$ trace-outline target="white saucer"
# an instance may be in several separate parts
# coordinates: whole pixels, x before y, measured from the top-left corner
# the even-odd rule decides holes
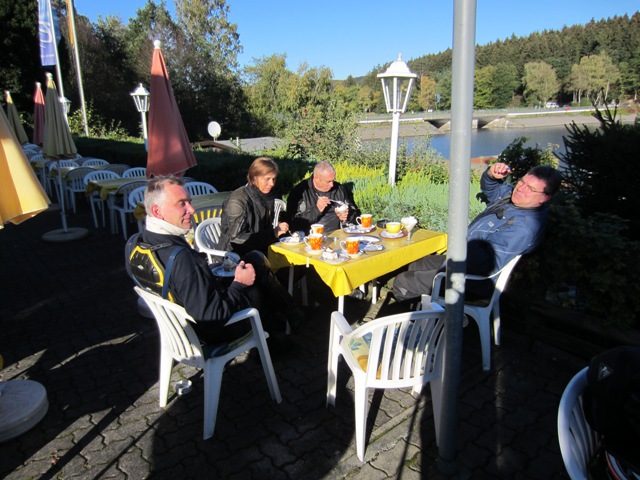
[[[360,250],[366,252],[375,252],[384,250],[384,245],[377,243],[366,243],[360,245]]]
[[[379,235],[384,238],[393,239],[401,238],[407,235],[406,229],[405,231],[404,229],[399,232],[394,234],[390,233],[386,230],[382,230]]]
[[[323,247],[319,250],[311,250],[309,246],[307,245],[304,250],[311,255],[316,255],[320,254],[324,251],[324,247]]]
[[[216,276],[221,277],[231,277],[235,276],[235,269],[230,271],[225,271],[223,266],[218,266],[212,269],[212,273]]]
[[[344,232],[349,234],[356,233],[361,233],[359,234],[368,233],[374,231],[377,227],[374,225],[370,226],[372,227],[365,228],[359,225],[353,225],[342,228]]]
[[[370,243],[368,244],[380,242],[380,238],[376,236],[370,235],[352,235],[348,238],[355,240],[357,239],[359,242]]]
[[[337,259],[328,259],[323,256],[323,257],[320,258],[325,262],[334,265],[343,263],[349,260],[349,255],[345,254],[339,254]]]

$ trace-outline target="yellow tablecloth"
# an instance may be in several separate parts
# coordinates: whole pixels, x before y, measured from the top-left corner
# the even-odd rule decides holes
[[[279,243],[271,245],[268,252],[268,257],[273,269],[277,269],[294,265],[312,265],[322,280],[329,286],[336,297],[350,294],[353,290],[359,286],[384,275],[427,255],[444,252],[447,247],[447,234],[421,229],[414,231],[410,243],[406,237],[395,239],[385,239],[379,236],[381,229],[377,228],[372,232],[368,234],[380,237],[384,250],[376,252],[368,252],[356,258],[352,258],[344,263],[334,265],[324,262],[319,255],[308,254],[305,250],[305,244],[297,246],[284,246]],[[348,235],[341,231],[337,231],[327,236],[327,242],[331,242],[334,237],[339,241],[345,239]],[[334,248],[339,248],[337,242]]]
[[[220,192],[209,194],[193,196],[191,204],[197,210],[200,208],[221,205],[232,192]],[[147,215],[143,204],[139,203],[134,211],[134,215],[137,220],[142,220]]]

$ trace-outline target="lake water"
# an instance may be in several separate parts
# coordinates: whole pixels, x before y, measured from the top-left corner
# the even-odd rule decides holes
[[[529,128],[487,129],[473,130],[471,136],[471,157],[478,157],[498,155],[511,143],[517,138],[524,137],[528,139],[524,146],[536,147],[536,143],[541,148],[545,149],[549,143],[556,145],[554,153],[565,153],[563,138],[568,132],[564,126],[555,126],[557,127]],[[431,146],[444,157],[448,159],[450,155],[450,134],[431,136]],[[415,142],[420,142],[420,137],[406,137],[398,139],[410,150]]]

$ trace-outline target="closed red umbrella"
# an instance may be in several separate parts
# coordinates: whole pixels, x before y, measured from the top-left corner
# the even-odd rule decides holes
[[[36,87],[34,95],[34,120],[33,139],[33,143],[37,145],[42,146],[44,138],[45,110],[45,101],[40,82],[36,82]]]
[[[147,177],[173,174],[181,176],[185,173],[187,169],[196,165],[195,157],[190,143],[173,93],[159,41],[155,41],[151,72],[147,171]]]

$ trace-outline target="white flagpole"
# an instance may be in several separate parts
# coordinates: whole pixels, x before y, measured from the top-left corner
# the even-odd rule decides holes
[[[52,31],[54,49],[56,60],[56,74],[58,82],[58,91],[60,99],[65,98],[61,74],[60,62],[58,50],[57,40],[54,20],[51,2],[51,0],[47,0],[47,4],[49,11],[49,17],[51,24],[51,33]],[[64,114],[66,120],[67,114],[66,109],[63,109]]]
[[[80,63],[78,41],[76,33],[74,7],[73,0],[67,0],[67,14],[70,20],[70,36],[71,36],[74,49],[74,53],[78,83],[81,106],[85,136],[89,136],[88,130],[86,110],[83,86]]]

